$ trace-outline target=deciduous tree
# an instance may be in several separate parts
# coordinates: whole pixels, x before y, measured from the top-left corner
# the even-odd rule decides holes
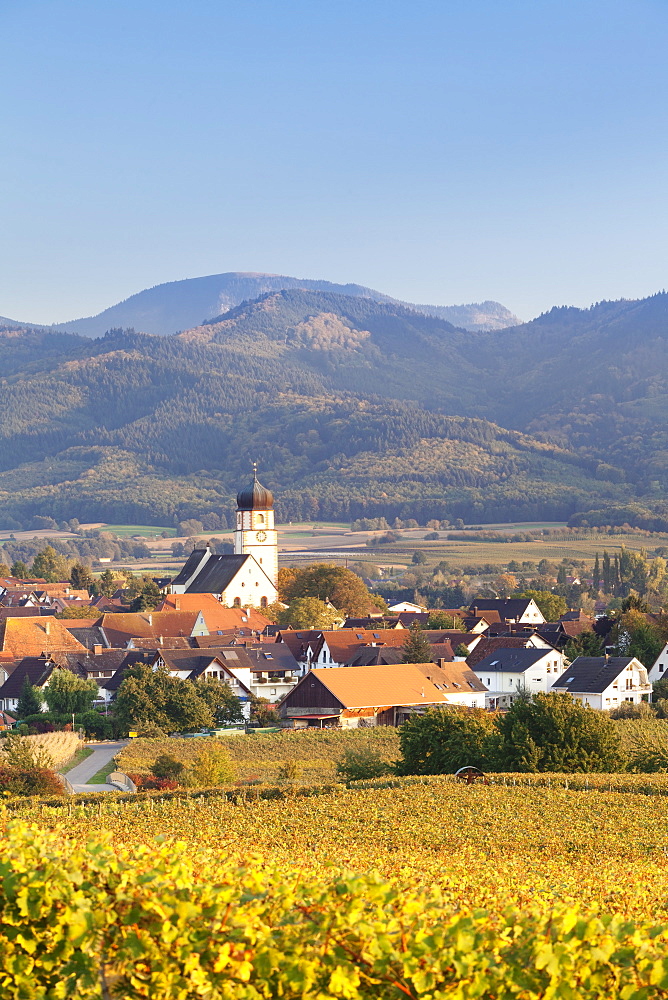
[[[44,697],[51,712],[63,714],[78,714],[90,711],[98,694],[98,684],[93,680],[88,680],[67,669],[54,669],[44,690]]]

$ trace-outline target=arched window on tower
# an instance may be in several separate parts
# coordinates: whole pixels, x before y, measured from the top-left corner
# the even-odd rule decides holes
[[[264,524],[265,522],[265,518],[263,514],[257,514],[257,523],[260,524]]]

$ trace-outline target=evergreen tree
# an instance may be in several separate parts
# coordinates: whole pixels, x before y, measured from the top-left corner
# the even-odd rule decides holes
[[[18,718],[22,718],[39,713],[42,707],[42,700],[36,688],[30,682],[26,675],[18,702],[17,711]]]
[[[89,591],[93,585],[94,581],[92,574],[89,568],[80,562],[75,562],[71,568],[70,575],[70,583],[73,589],[78,590],[85,590]]]
[[[422,633],[416,621],[410,626],[409,633],[404,643],[403,650],[402,662],[407,663],[428,663],[432,661],[432,650],[431,645]]]
[[[606,594],[611,594],[612,592],[613,585],[610,556],[606,549],[603,553],[603,566],[602,570],[603,576],[603,589]]]
[[[593,573],[592,593],[597,595],[600,589],[601,579],[599,556],[598,552],[596,552]]]
[[[612,575],[612,590],[613,594],[618,595],[620,592],[621,588],[620,567],[618,555],[615,553]]]
[[[30,572],[28,567],[25,562],[18,560],[11,565],[11,576],[21,580],[29,578]]]
[[[111,570],[107,569],[101,575],[96,584],[96,588],[99,594],[104,596],[111,597],[118,587],[119,585]]]
[[[585,629],[578,635],[570,639],[564,650],[566,657],[571,661],[580,656],[594,657],[603,655],[604,651],[603,639],[590,629]]]

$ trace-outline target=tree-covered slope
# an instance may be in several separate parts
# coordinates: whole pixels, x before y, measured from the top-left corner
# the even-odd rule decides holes
[[[35,513],[90,519],[160,521],[231,507],[233,495],[253,459],[260,460],[263,479],[278,492],[283,517],[347,517],[371,514],[475,518],[564,517],[585,506],[632,499],[631,487],[595,477],[596,461],[474,416],[491,390],[481,379],[475,335],[400,306],[326,292],[281,291],[233,309],[217,321],[170,338],[115,331],[95,341],[69,336],[53,351],[48,337],[32,331],[7,335],[1,345],[8,358],[0,385],[0,511],[20,522]]]
[[[668,295],[638,302],[601,303],[589,310],[556,309],[532,322],[497,333],[472,333],[399,305],[336,292],[282,289],[237,306],[212,321],[170,338],[114,330],[98,340],[31,330],[0,333],[3,378],[0,382],[0,510],[19,521],[36,512],[83,519],[166,520],[231,507],[234,491],[255,458],[261,463],[263,480],[280,494],[282,516],[344,518],[368,515],[464,517],[469,520],[568,517],[582,510],[618,508],[624,520],[632,508],[661,514],[668,469]]]

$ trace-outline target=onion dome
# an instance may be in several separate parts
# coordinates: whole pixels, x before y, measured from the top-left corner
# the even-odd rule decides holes
[[[274,502],[273,494],[267,489],[260,484],[257,478],[256,469],[254,468],[253,478],[247,487],[241,490],[237,495],[237,509],[241,511],[267,510],[273,508]]]

